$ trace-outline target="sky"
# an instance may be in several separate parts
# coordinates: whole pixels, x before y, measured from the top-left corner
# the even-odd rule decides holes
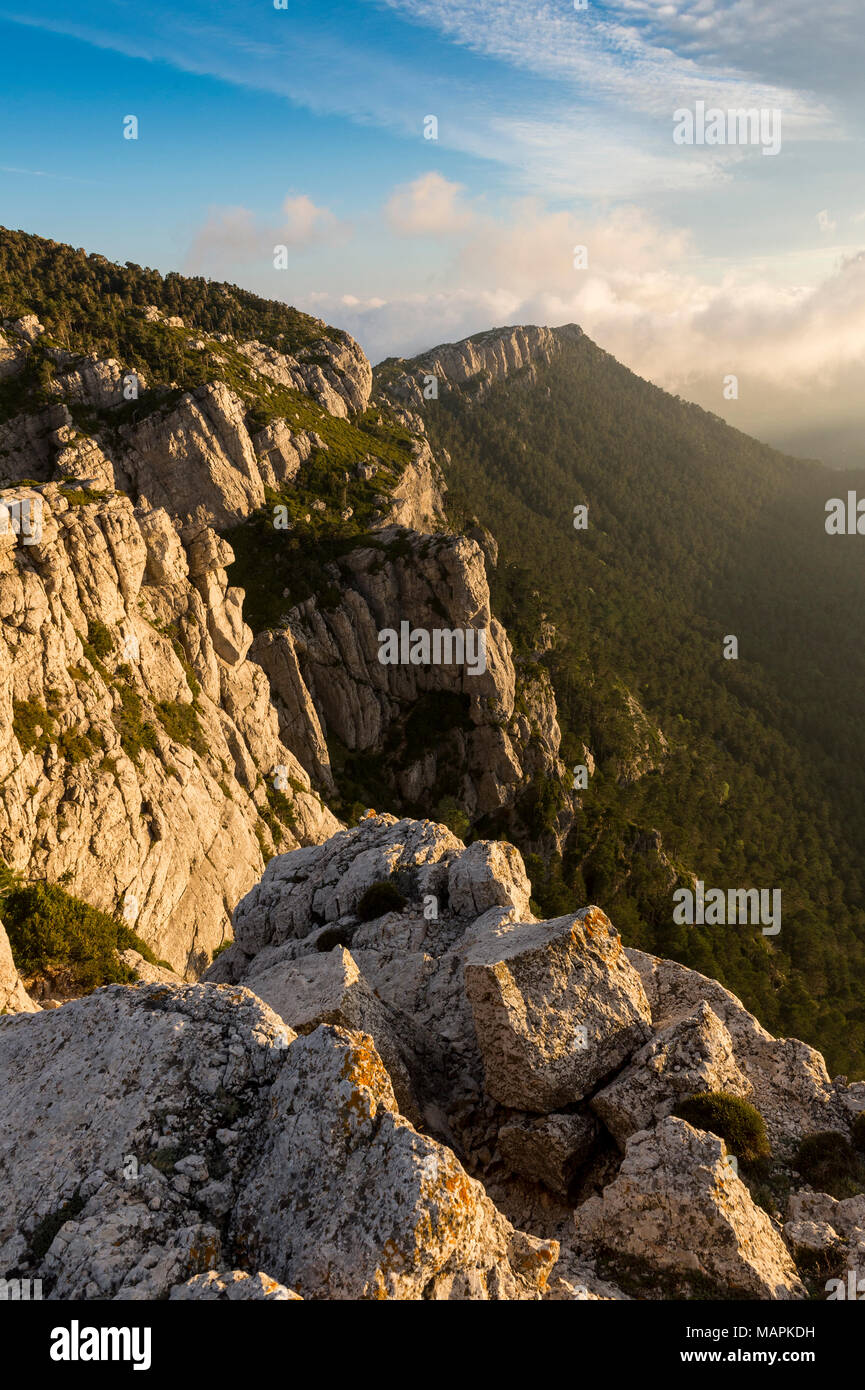
[[[4,78],[0,95],[0,223],[139,264],[228,280],[306,310],[354,334],[374,362],[509,323],[575,323],[632,370],[778,446],[840,466],[865,466],[865,120],[865,8],[859,0],[561,0],[189,0],[182,4],[131,0],[0,0]],[[763,113],[754,127],[726,116],[739,109]],[[134,115],[138,138],[124,138]]]

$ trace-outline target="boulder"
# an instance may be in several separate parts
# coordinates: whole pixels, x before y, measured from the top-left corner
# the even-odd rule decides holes
[[[252,969],[244,981],[245,986],[277,1013],[291,1029],[300,1034],[310,1033],[321,1024],[337,1025],[372,1035],[378,1052],[388,1071],[401,1112],[413,1119],[420,1116],[406,1064],[401,1038],[412,1036],[410,1020],[401,1020],[378,999],[364,980],[350,952],[340,945],[331,950],[305,955],[294,960],[266,961],[260,970]]]
[[[501,1156],[512,1171],[542,1184],[564,1200],[568,1198],[570,1185],[580,1169],[592,1154],[598,1139],[599,1127],[592,1117],[581,1113],[559,1113],[539,1117],[526,1115],[513,1117],[499,1130],[498,1145]]]
[[[194,1276],[183,1284],[174,1287],[169,1295],[170,1301],[302,1301],[297,1293],[260,1272],[252,1275],[242,1270],[237,1269],[221,1272],[213,1270]]]
[[[749,1097],[752,1087],[736,1063],[732,1041],[727,1030],[705,1001],[692,1013],[660,1030],[632,1059],[628,1066],[607,1086],[592,1097],[590,1105],[622,1148],[633,1133],[649,1128],[674,1110],[678,1103],[699,1092],[725,1092],[741,1097]]]
[[[255,1268],[262,1267],[306,1298],[349,1299],[538,1299],[558,1254],[558,1244],[516,1232],[447,1148],[419,1134],[399,1115],[390,1082],[369,1038],[337,1028],[321,1027],[291,1044],[284,1072],[271,1091],[271,1123],[261,1141],[258,1160],[246,1178],[234,1216],[234,1233]]]
[[[649,1010],[639,977],[624,954],[618,934],[601,909],[590,907],[570,916],[534,924],[519,924],[504,934],[491,930],[486,939],[476,940],[465,967],[465,980],[478,1042],[484,1060],[486,1092],[501,1103],[517,1109],[546,1113],[583,1099],[640,1047],[649,1036]]]
[[[676,962],[666,960],[629,948],[626,953],[641,977],[651,1007],[654,1026],[657,1030],[692,1013],[702,1003],[708,1004],[731,1038],[735,1063],[752,1087],[751,1101],[763,1116],[773,1152],[788,1158],[805,1135],[833,1129],[846,1130],[853,1115],[865,1106],[865,1084],[847,1085],[831,1082],[821,1053],[797,1039],[774,1039],[736,997],[717,982]]]
[[[803,1299],[806,1293],[788,1251],[766,1213],[758,1207],[728,1161],[723,1140],[693,1128],[685,1122],[668,1115],[654,1130],[637,1133],[629,1141],[617,1179],[581,1206],[574,1215],[579,1242],[640,1278],[649,1296]]]

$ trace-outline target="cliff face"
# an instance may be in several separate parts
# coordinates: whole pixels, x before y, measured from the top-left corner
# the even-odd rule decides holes
[[[517,326],[487,331],[452,344],[441,345],[413,359],[388,359],[378,370],[381,386],[392,399],[407,408],[422,410],[430,387],[426,378],[436,377],[438,391],[443,392],[456,387],[482,394],[492,383],[521,376],[533,381],[536,365],[551,361],[560,349],[562,341],[582,337],[582,331],[577,325],[571,324],[556,329],[534,326]]]
[[[245,656],[253,636],[242,620],[241,595],[226,584],[229,548],[206,528],[185,548],[167,513],[116,496],[77,505],[54,483],[40,489],[0,494],[4,503],[25,496],[41,508],[41,538],[32,544],[10,529],[0,539],[0,596],[2,659],[0,686],[0,855],[14,871],[67,884],[78,896],[109,912],[120,909],[154,950],[181,971],[199,968],[227,934],[232,905],[257,876],[274,843],[266,781],[281,764],[297,790],[289,792],[291,823],[279,828],[286,845],[318,840],[337,824],[309,788],[309,778],[280,739],[265,674]]]
[[[0,805],[0,855],[14,871],[62,883],[86,902],[123,917],[173,969],[195,976],[228,933],[231,910],[274,849],[319,840],[338,825],[311,788],[334,796],[339,782],[328,741],[349,755],[382,760],[375,785],[387,802],[426,812],[447,801],[473,822],[494,813],[509,816],[537,775],[563,782],[554,697],[542,677],[523,678],[515,668],[507,635],[491,613],[486,567],[495,555],[471,539],[444,535],[443,480],[419,420],[403,412],[406,441],[397,467],[376,455],[381,415],[371,411],[370,434],[353,425],[370,404],[370,366],[351,339],[322,339],[290,355],[258,341],[235,342],[223,333],[190,337],[182,322],[147,308],[135,312],[168,336],[169,345],[208,362],[216,378],[185,392],[169,391],[138,370],[133,383],[145,406],[126,399],[130,376],[118,360],[49,345],[35,315],[6,325],[6,371],[20,375],[43,353],[54,368],[49,402],[0,423],[0,461],[8,509],[40,517],[32,535],[10,524],[1,540],[4,665]],[[326,507],[337,525],[352,515],[352,488],[378,487],[368,540],[343,554],[327,572],[328,590],[287,611],[285,625],[253,634],[244,619],[244,591],[229,581],[233,550],[218,533],[291,498],[307,477],[325,477],[343,489],[343,504],[312,499],[307,517]],[[470,677],[465,665],[381,665],[379,632],[404,624],[416,629],[483,633],[483,670]],[[528,335],[509,355],[514,362],[544,347]],[[564,797],[552,830],[559,843],[569,823]],[[353,466],[341,473],[330,458],[337,453]]]
[[[350,754],[383,756],[379,772],[406,807],[434,809],[445,797],[454,797],[472,820],[513,809],[519,798],[539,775],[563,783],[565,771],[558,754],[560,740],[554,695],[543,672],[527,677],[516,669],[508,636],[491,611],[485,557],[476,540],[444,534],[430,535],[389,528],[376,533],[375,545],[351,551],[327,568],[329,587],[340,596],[336,602],[311,598],[288,612],[286,627],[258,637],[252,653],[263,664],[279,701],[285,738],[301,724],[315,732],[298,754],[312,776],[322,775],[323,736],[335,737]],[[402,623],[407,631],[459,633],[475,660],[410,662],[403,651],[392,664],[382,662],[388,632],[399,634]],[[564,795],[557,832],[564,834],[569,823]]]

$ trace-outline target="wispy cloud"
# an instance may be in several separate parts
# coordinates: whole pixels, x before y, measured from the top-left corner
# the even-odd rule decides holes
[[[186,269],[194,273],[200,273],[209,267],[223,267],[232,263],[256,261],[261,265],[272,262],[275,250],[279,245],[298,252],[343,240],[351,234],[350,224],[337,218],[329,209],[318,206],[306,195],[290,195],[283,201],[280,217],[271,223],[257,219],[253,212],[242,206],[211,208],[207,220],[195,235],[186,259]]]

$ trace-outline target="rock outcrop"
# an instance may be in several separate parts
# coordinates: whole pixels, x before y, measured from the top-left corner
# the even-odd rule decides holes
[[[384,389],[389,396],[413,409],[423,409],[427,378],[436,378],[439,393],[449,389],[470,387],[480,394],[498,381],[523,377],[533,380],[537,364],[550,362],[560,350],[562,341],[582,336],[582,330],[574,323],[554,329],[534,326],[517,326],[493,330],[450,344],[443,344],[413,359],[389,359],[384,365]]]
[[[789,1300],[807,1297],[803,1277],[859,1265],[865,1244],[861,1197],[839,1200],[806,1190],[793,1194],[783,1223],[760,1208],[720,1136],[694,1128],[668,1111],[691,1088],[732,1089],[773,1106],[807,1092],[814,1059],[761,1033],[734,998],[694,972],[622,948],[614,927],[596,907],[545,924],[532,918],[526,870],[513,846],[480,840],[467,848],[444,826],[374,815],[328,839],[273,858],[235,913],[235,939],[196,986],[169,978],[132,987],[113,986],[49,1011],[0,1019],[0,1177],[12,1194],[0,1218],[0,1274],[42,1279],[49,1298],[274,1300],[321,1299],[598,1299],[719,1296]],[[833,1094],[848,1123],[860,1106],[860,1089],[837,1082]],[[814,1116],[805,1106],[775,1133],[801,1139]],[[764,1088],[771,1052],[774,1092]]]
[[[14,962],[6,930],[0,920],[0,1015],[38,1012],[39,1006],[28,995]]]
[[[51,1299],[232,1298],[538,1298],[558,1253],[557,1244],[515,1231],[446,1148],[417,1133],[398,1112],[389,1079],[369,1037],[324,1025],[299,1038],[248,991],[208,986],[111,987],[51,1013],[5,1019],[0,1024],[0,1082],[5,1100],[0,1128],[0,1175],[13,1190],[0,1218],[0,1268],[43,1279]],[[231,1263],[240,1254],[253,1268]]]
[[[696,1130],[683,1121],[668,1116],[652,1131],[641,1131],[630,1139],[619,1174],[600,1196],[591,1197],[576,1213],[577,1237],[590,1248],[630,1262],[644,1278],[667,1277],[682,1296],[706,1296],[710,1291],[728,1297],[785,1299],[805,1297],[805,1289],[785,1245],[764,1212],[752,1202],[749,1192],[728,1163],[724,1142],[716,1136]],[[671,1291],[659,1288],[656,1279],[655,1297]]]
[[[377,533],[376,545],[355,549],[327,568],[331,583],[341,596],[336,604],[311,598],[289,611],[285,630],[271,632],[257,639],[255,654],[267,670],[279,696],[286,739],[298,724],[312,729],[311,739],[297,752],[311,776],[321,775],[323,738],[335,736],[349,752],[386,755],[381,775],[390,779],[399,804],[414,813],[434,812],[445,797],[454,798],[472,822],[490,815],[518,819],[517,804],[537,779],[547,778],[562,789],[558,812],[546,830],[561,843],[574,815],[565,786],[555,699],[547,674],[540,668],[526,676],[515,662],[507,634],[492,613],[484,554],[477,542],[464,537],[386,529]],[[467,646],[462,657],[448,646],[437,660],[433,648],[425,661],[382,663],[382,632],[400,633],[402,625],[409,631],[457,633],[459,641],[484,644],[477,652]],[[307,718],[310,705],[317,721]]]
[[[627,955],[641,977],[652,1012],[652,1020],[668,1049],[672,1041],[675,1054],[677,1038],[685,1040],[689,1032],[696,1042],[692,1024],[675,1029],[705,1004],[723,1027],[720,1031],[712,1024],[716,1038],[715,1057],[706,1056],[707,1076],[719,1067],[730,1083],[727,1089],[746,1095],[763,1116],[773,1149],[788,1155],[805,1135],[835,1129],[845,1132],[853,1116],[865,1107],[865,1083],[831,1082],[822,1055],[797,1039],[775,1040],[728,990],[716,982],[680,964],[628,948]],[[610,1097],[614,1106],[629,1086],[647,1085],[649,1097],[654,1087],[650,1076],[658,1061],[648,1054]],[[686,1064],[693,1070],[696,1059]],[[702,1069],[697,1061],[695,1075]]]
[[[514,1109],[550,1113],[586,1098],[644,1042],[648,1035],[649,1010],[639,976],[627,960],[617,933],[599,908],[589,908],[572,916],[501,932],[492,926],[487,937],[476,939],[466,967],[466,985],[476,1032],[484,1059],[487,1092],[497,1100]]]
[[[182,973],[200,969],[229,932],[231,908],[257,877],[277,831],[284,846],[321,839],[338,824],[311,790],[307,774],[280,740],[275,709],[262,668],[245,659],[252,634],[243,625],[238,595],[226,583],[229,548],[206,529],[186,551],[167,514],[118,496],[71,506],[61,487],[2,492],[0,501],[27,500],[39,517],[39,535],[0,534],[0,610],[2,614],[0,702],[0,855],[13,870],[66,883],[72,892],[109,913],[119,909],[155,952]],[[289,791],[292,824],[274,823],[267,796],[275,767],[285,767],[297,791]]]

